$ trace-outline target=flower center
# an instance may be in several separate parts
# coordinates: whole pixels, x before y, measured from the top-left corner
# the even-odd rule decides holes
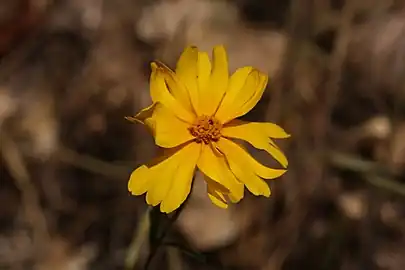
[[[211,116],[207,116],[203,115],[203,116],[198,117],[193,124],[189,129],[190,133],[195,137],[195,141],[198,143],[205,142],[203,143],[207,144],[211,141],[217,141],[221,138],[221,133],[222,125],[218,120]]]

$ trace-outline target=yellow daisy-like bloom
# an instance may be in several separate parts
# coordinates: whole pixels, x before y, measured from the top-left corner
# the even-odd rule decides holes
[[[231,139],[240,139],[246,141],[256,148],[267,151],[271,155],[286,169],[288,162],[286,157],[270,138],[286,138],[290,136],[278,125],[270,123],[247,122],[235,119],[250,111],[261,98],[267,84],[268,76],[250,66],[241,68],[229,76],[227,55],[224,46],[217,46],[213,48],[212,63],[208,54],[200,51],[195,47],[188,47],[181,55],[174,72],[160,62],[151,63],[152,71],[150,79],[150,92],[153,104],[143,110],[134,117],[127,117],[128,120],[140,121],[148,126],[152,131],[156,144],[166,150],[164,157],[150,165],[142,165],[131,174],[128,186],[129,191],[134,195],[146,194],[146,202],[152,206],[160,205],[161,212],[170,213],[179,207],[186,199],[191,189],[193,176],[197,167],[205,176],[208,196],[214,204],[222,208],[227,208],[229,202],[238,202],[244,197],[244,186],[255,195],[270,196],[270,189],[264,179],[274,179],[285,173],[285,169],[274,169],[266,167],[249,155],[247,151]]]

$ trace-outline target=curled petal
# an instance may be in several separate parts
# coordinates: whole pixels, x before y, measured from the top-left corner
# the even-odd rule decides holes
[[[173,96],[181,105],[189,111],[194,113],[195,111],[193,107],[190,95],[190,92],[183,81],[179,79],[177,75],[168,67],[162,63],[161,62],[157,62],[158,66],[164,71],[162,74],[164,78],[167,87],[169,91]]]
[[[243,183],[248,189],[251,192],[255,195],[262,195],[268,197],[270,196],[270,189],[268,185],[262,178],[268,179],[272,179],[280,176],[285,173],[285,170],[273,169],[267,167],[263,165],[258,162],[245,151],[242,147],[235,143],[227,139],[223,138],[217,142],[218,150],[222,152],[225,156],[230,167],[232,171],[239,181]]]
[[[236,143],[232,141],[227,139],[223,139],[218,142],[221,151],[224,151],[225,156],[229,160],[228,156],[236,157],[240,157],[241,162],[245,164],[254,171],[253,172],[262,178],[267,179],[274,179],[279,177],[283,175],[286,171],[285,169],[273,169],[265,166],[260,163],[256,160],[245,150],[241,146]]]
[[[233,202],[239,201],[243,198],[244,192],[244,188],[243,184],[238,181],[234,175],[229,167],[223,154],[222,154],[210,145],[204,145],[202,148],[201,154],[197,164],[198,167],[208,178],[227,189],[228,191],[227,193]]]
[[[227,90],[223,99],[215,115],[222,123],[226,123],[249,112],[257,103],[262,96],[267,84],[268,76],[251,67],[245,67],[239,69],[231,76]]]
[[[277,125],[272,123],[268,123],[246,122],[239,120],[232,120],[221,131],[222,135],[226,137],[244,140],[248,142],[253,146],[258,149],[264,150],[274,157],[283,167],[288,167],[288,161],[286,157],[282,151],[269,138],[288,138],[290,135],[285,132],[282,128]]]
[[[155,103],[150,106],[144,109],[135,116],[133,117],[126,117],[126,119],[132,122],[138,122],[144,124],[149,127],[152,133],[155,138],[155,143],[159,146],[165,148],[172,148],[182,144],[191,140],[194,138],[188,130],[190,124],[181,120],[174,115],[170,110],[165,107],[160,103]]]
[[[137,114],[134,116],[128,116],[124,118],[129,121],[134,123],[135,122],[143,124],[145,124],[152,132],[154,135],[155,125],[155,124],[152,118],[152,115],[156,107],[156,103],[153,103],[153,104],[143,109]]]
[[[160,209],[162,212],[169,213],[178,208],[185,200],[190,192],[194,171],[200,152],[201,146],[194,143],[189,143],[182,147],[177,151],[156,165],[149,167],[144,165],[135,170],[131,175],[128,186],[129,191],[136,196],[147,192],[146,200],[149,205],[155,206],[160,203]]]
[[[267,183],[256,174],[253,169],[248,162],[246,164],[246,157],[238,155],[239,153],[236,152],[233,145],[230,144],[227,139],[221,139],[217,144],[218,149],[223,152],[232,171],[239,181],[243,183],[251,193],[257,196],[262,195],[268,197],[270,196],[270,189]]]
[[[224,209],[228,208],[228,204],[226,198],[226,194],[230,193],[227,189],[215,181],[212,181],[209,177],[205,176],[205,180],[207,184],[207,190],[208,196],[212,202],[214,204],[219,207]]]
[[[192,111],[187,108],[187,104],[185,107],[180,100],[176,99],[173,93],[175,93],[177,88],[181,88],[181,84],[177,83],[173,81],[171,86],[168,89],[168,78],[172,78],[170,75],[170,71],[162,65],[154,62],[151,64],[152,70],[150,81],[150,89],[152,101],[155,103],[159,102],[175,114],[179,118],[187,122],[192,123],[195,117]]]

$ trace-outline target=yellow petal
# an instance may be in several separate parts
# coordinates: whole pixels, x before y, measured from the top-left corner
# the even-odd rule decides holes
[[[152,70],[150,81],[150,86],[151,98],[154,103],[159,102],[163,104],[167,108],[171,111],[179,118],[187,122],[192,123],[195,118],[195,116],[192,111],[188,110],[182,103],[173,96],[173,92],[176,87],[181,87],[180,83],[172,85],[169,92],[168,85],[165,79],[169,76],[168,69],[159,63],[154,62],[151,64]]]
[[[214,181],[218,183],[230,191],[227,193],[231,193],[233,201],[240,201],[243,197],[244,186],[236,179],[228,165],[224,156],[219,152],[214,150],[211,145],[203,145],[200,157],[197,164],[198,168],[207,176]]]
[[[166,196],[162,202],[160,208],[161,212],[169,213],[177,209],[186,199],[191,190],[192,182],[194,175],[196,164],[200,154],[201,146],[200,144],[190,143],[189,146],[184,147],[182,151],[182,156],[177,165],[177,169],[173,177],[173,181],[170,189]],[[166,171],[162,171],[161,175],[162,177]]]
[[[186,142],[195,139],[188,130],[190,124],[186,123],[178,118],[169,110],[162,105],[158,104],[155,109],[153,113],[153,117],[155,142],[158,146],[165,148],[170,148],[175,147]]]
[[[212,202],[214,204],[219,207],[224,209],[228,208],[228,204],[227,202],[224,194],[228,194],[229,192],[226,188],[214,181],[210,179],[209,179],[206,175],[205,180],[207,184],[207,192],[208,196]]]
[[[179,59],[177,63],[175,71],[176,75],[179,79],[185,85],[187,89],[197,91],[197,72],[198,52],[198,48],[194,46],[189,46],[184,50]]]
[[[198,158],[200,153],[201,145],[193,143],[190,143],[178,149],[172,150],[173,153],[162,161],[150,167],[144,165],[135,170],[131,175],[128,185],[129,191],[134,195],[140,195],[146,192],[146,202],[150,205],[155,206],[161,204],[160,208],[162,212],[168,213],[173,211],[179,207],[185,200],[190,192],[193,176]]]
[[[201,112],[206,115],[213,115],[217,109],[227,89],[229,77],[228,64],[227,54],[224,46],[220,45],[214,47],[213,52],[213,58],[212,71],[208,83],[205,88],[200,86],[200,100],[201,98],[200,108]]]
[[[198,87],[199,83],[205,76],[203,75],[210,72],[210,62],[204,57],[205,55],[199,52],[197,47],[193,46],[188,46],[181,55],[177,63],[175,72],[177,77],[181,83],[185,85],[188,95],[189,101],[192,106],[197,114],[200,114],[199,107],[199,92]],[[201,76],[203,77],[197,80]]]
[[[258,149],[264,150],[274,157],[283,167],[287,167],[288,161],[286,157],[283,153],[269,138],[288,138],[290,135],[285,132],[282,128],[277,125],[272,123],[268,123],[246,122],[239,120],[233,120],[223,127],[221,132],[224,137],[234,138],[244,140],[248,142],[253,146]]]
[[[186,86],[173,71],[168,67],[164,64],[160,62],[156,62],[159,67],[163,70],[162,74],[164,78],[166,84],[169,91],[178,102],[185,108],[190,112],[194,112],[194,109],[191,102],[190,95],[190,94]]]
[[[268,76],[251,67],[245,67],[239,69],[231,76],[227,90],[223,99],[215,115],[222,123],[226,123],[249,112],[257,103],[262,96],[267,84]]]
[[[137,122],[143,124],[145,124],[144,120],[152,116],[152,114],[156,105],[156,103],[154,103],[149,106],[143,109],[138,113],[134,116],[129,116],[125,117],[125,119],[131,122]]]
[[[132,122],[139,122],[148,126],[152,133],[155,138],[155,143],[159,146],[165,148],[172,148],[191,140],[195,138],[188,131],[190,124],[186,122],[181,120],[173,114],[173,112],[160,103],[153,103],[152,105],[144,109],[135,116],[133,117],[126,117],[126,119]]]
[[[225,156],[232,171],[239,181],[245,184],[249,191],[256,195],[270,196],[270,189],[266,182],[260,178],[271,179],[281,176],[287,170],[273,169],[269,168],[263,165],[258,162],[245,151],[242,147],[235,143],[227,139],[223,138],[216,143],[218,150],[222,152]]]
[[[180,157],[184,149],[181,149],[175,154],[171,158],[167,159],[160,164],[155,166],[150,169],[152,183],[151,183],[146,195],[146,201],[150,206],[155,206],[162,202],[170,191],[171,187],[176,184],[174,177],[178,168],[177,161]],[[163,163],[166,162],[166,164]]]
[[[248,154],[244,152],[240,152],[238,146],[232,142],[228,140],[223,138],[217,142],[217,146],[221,152],[223,152],[232,171],[239,181],[243,183],[251,193],[257,196],[262,195],[268,197],[270,196],[270,189],[267,183],[256,174],[252,165],[249,161]]]
[[[128,183],[128,189],[131,193],[133,195],[141,195],[147,191],[149,187],[150,182],[149,179],[149,172],[147,166],[143,165],[142,165],[132,172]]]
[[[224,147],[229,154],[234,157],[239,157],[242,163],[243,163],[250,167],[253,171],[256,174],[262,178],[267,179],[274,179],[279,177],[283,175],[286,171],[285,169],[273,169],[265,166],[260,163],[256,160],[245,150],[241,146],[234,142],[230,140],[224,138],[219,141],[220,150],[222,151]],[[228,161],[228,157],[227,153],[224,153],[227,159]]]
[[[149,128],[153,135],[154,137],[155,135],[155,123],[153,119],[152,118],[153,113],[155,110],[157,103],[153,103],[153,104],[141,110],[137,115],[133,116],[129,116],[125,117],[125,119],[131,122],[137,122],[145,125]]]
[[[199,52],[198,55],[198,71],[197,80],[198,86],[199,98],[200,98],[204,95],[204,91],[207,89],[211,74],[211,64],[209,56],[206,52]]]

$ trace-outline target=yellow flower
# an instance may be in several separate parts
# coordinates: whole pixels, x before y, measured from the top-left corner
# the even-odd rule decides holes
[[[212,63],[207,53],[199,51],[196,47],[188,47],[181,55],[174,72],[160,62],[151,63],[152,71],[150,79],[150,92],[153,104],[143,110],[134,117],[127,117],[127,119],[141,122],[147,125],[152,131],[156,144],[166,150],[164,157],[150,165],[142,165],[131,174],[128,186],[129,191],[134,195],[146,194],[146,202],[154,207],[159,204],[162,212],[169,213],[178,208],[186,199],[191,189],[194,173],[197,167],[205,176],[208,196],[215,205],[224,208],[228,207],[228,201],[237,202],[243,198],[245,186],[254,195],[270,196],[270,188],[263,179],[274,179],[285,173],[285,169],[272,169],[261,164],[248,154],[248,152],[231,139],[240,139],[246,141],[256,148],[267,151],[271,155],[286,169],[288,162],[286,157],[270,138],[286,138],[290,136],[280,127],[272,123],[246,122],[234,119],[248,113],[261,98],[269,77],[252,67],[242,67],[229,77],[227,54],[223,46],[217,46],[213,48]]]

